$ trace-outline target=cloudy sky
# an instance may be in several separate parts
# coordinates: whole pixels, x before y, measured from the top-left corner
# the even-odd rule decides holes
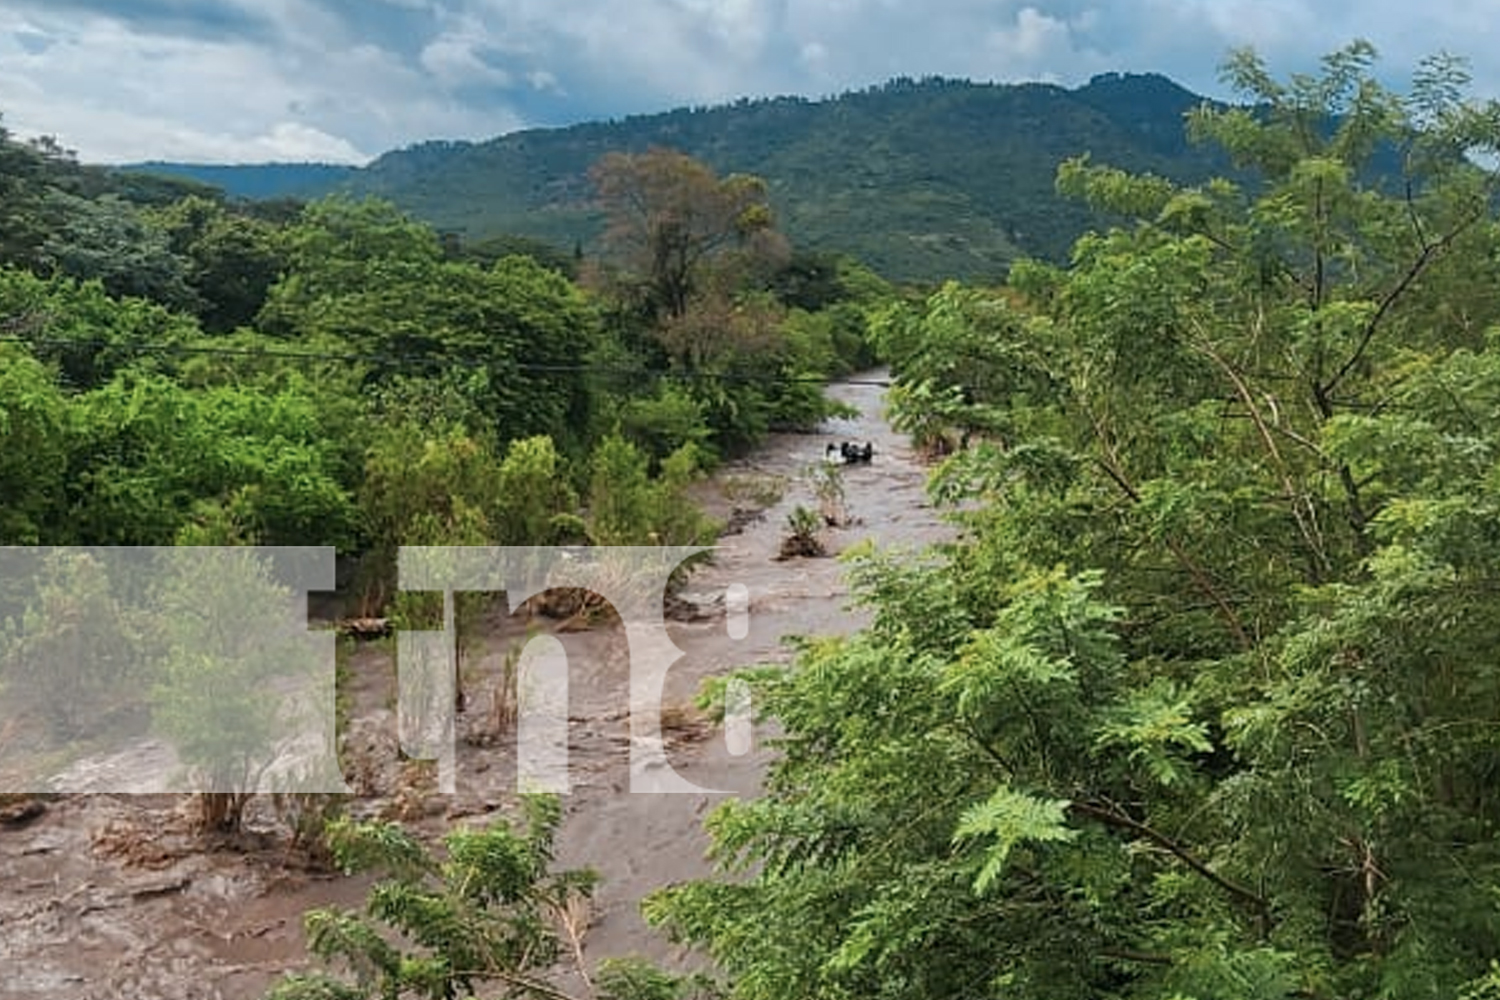
[[[0,0],[0,124],[21,135],[52,134],[87,162],[111,163],[150,159],[225,162],[320,160],[359,163],[390,149],[429,139],[483,139],[514,130],[765,95],[826,96],[900,76],[939,75],[997,81],[1044,80],[1072,86],[1106,70],[1163,72],[1199,93],[1222,97],[1215,70],[1230,47],[1254,45],[1278,76],[1315,68],[1317,57],[1360,36],[1375,43],[1393,83],[1401,83],[1420,57],[1442,51],[1472,58],[1476,92],[1500,97],[1500,66],[1482,66],[1500,32],[1500,1],[1274,0]]]

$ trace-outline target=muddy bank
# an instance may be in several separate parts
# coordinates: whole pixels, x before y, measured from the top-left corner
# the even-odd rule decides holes
[[[779,435],[704,485],[703,501],[723,517],[759,485],[781,483],[781,497],[718,544],[713,563],[694,574],[684,595],[703,610],[698,620],[672,623],[668,632],[683,654],[668,673],[663,728],[667,761],[682,777],[706,790],[687,794],[630,794],[629,660],[619,628],[558,632],[569,663],[568,794],[558,862],[595,868],[603,875],[584,945],[588,960],[633,953],[680,961],[639,919],[637,901],[656,886],[707,874],[701,818],[727,795],[754,795],[767,760],[763,733],[755,733],[749,752],[733,753],[723,733],[705,724],[690,705],[703,680],[741,665],[787,659],[786,636],[846,633],[863,625],[863,615],[849,609],[840,565],[833,558],[776,560],[789,514],[797,505],[818,509],[808,470],[821,461],[829,441],[872,442],[873,461],[841,468],[849,525],[821,532],[832,554],[870,537],[883,546],[921,547],[950,533],[925,502],[925,470],[883,419],[881,386],[840,383],[829,392],[860,410],[859,418],[831,422],[821,435]],[[249,834],[205,853],[193,836],[184,801],[166,797],[96,795],[53,798],[45,812],[0,824],[0,998],[254,1000],[285,971],[306,965],[301,916],[311,906],[359,904],[367,883],[321,873],[288,847],[265,803],[257,800]],[[424,768],[396,762],[394,729],[394,662],[388,643],[363,643],[350,664],[351,745],[360,764],[348,778],[360,795],[351,812],[400,819],[435,834],[454,823],[482,823],[505,807],[516,787],[516,754],[491,709],[506,660],[537,626],[497,611],[465,668],[472,703],[461,724],[456,795],[433,795]],[[737,584],[749,598],[743,625],[724,614],[725,595]]]

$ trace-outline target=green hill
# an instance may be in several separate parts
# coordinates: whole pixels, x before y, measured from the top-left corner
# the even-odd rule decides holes
[[[1162,77],[1113,75],[1074,90],[1045,85],[991,85],[945,80],[899,81],[825,101],[782,98],[512,134],[482,143],[430,143],[386,154],[345,181],[348,188],[389,198],[441,228],[462,229],[470,239],[505,230],[566,246],[590,244],[598,225],[589,203],[588,167],[605,152],[668,145],[705,160],[720,172],[749,172],[767,178],[783,227],[801,250],[849,252],[891,278],[916,279],[994,275],[1023,252],[1059,259],[1092,219],[1086,208],[1056,198],[1052,184],[1060,160],[1084,152],[1131,170],[1150,170],[1178,178],[1199,177],[1222,165],[1186,145],[1182,115],[1203,100]]]
[[[591,247],[599,221],[591,206],[587,170],[603,153],[670,146],[704,160],[720,172],[750,172],[766,178],[783,228],[800,250],[851,253],[892,279],[995,276],[1021,253],[1061,259],[1080,231],[1097,222],[1084,207],[1057,199],[1052,184],[1059,161],[1084,152],[1122,168],[1193,180],[1225,166],[1185,142],[1183,114],[1204,100],[1161,76],[1108,74],[1074,90],[1045,84],[998,85],[939,79],[903,79],[826,100],[776,98],[510,134],[483,142],[430,142],[387,153],[362,169],[335,168],[320,177],[301,164],[280,180],[247,167],[218,175],[229,193],[255,197],[269,190],[313,194],[333,189],[383,196],[439,228],[459,231],[471,242],[502,233],[530,236],[564,248]]]
[[[193,164],[151,161],[112,168],[115,173],[144,174],[182,178],[216,187],[235,197],[258,200],[316,197],[335,187],[359,168],[350,166],[321,163],[229,164]]]

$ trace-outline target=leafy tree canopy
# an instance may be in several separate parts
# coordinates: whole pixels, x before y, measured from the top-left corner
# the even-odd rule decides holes
[[[1061,189],[1107,206],[1129,224],[1079,240],[1070,267],[1020,266],[1006,295],[947,287],[922,306],[890,314],[883,337],[911,414],[976,437],[934,476],[934,496],[961,504],[965,536],[931,565],[867,551],[854,559],[859,592],[875,618],[866,635],[807,646],[793,669],[750,674],[785,736],[763,800],[722,806],[709,825],[725,877],[660,891],[646,908],[652,920],[711,951],[736,997],[1336,998],[1486,996],[1494,992],[1493,943],[1500,932],[1496,712],[1497,435],[1500,379],[1492,154],[1500,135],[1500,106],[1467,99],[1463,74],[1447,60],[1430,60],[1408,98],[1375,80],[1373,49],[1358,42],[1326,58],[1320,74],[1277,83],[1252,53],[1233,54],[1225,72],[1259,110],[1204,109],[1191,129],[1258,173],[1252,185],[1220,179],[1192,187],[1077,160],[1058,171]],[[1380,147],[1401,149],[1403,174],[1394,185],[1365,171]]]

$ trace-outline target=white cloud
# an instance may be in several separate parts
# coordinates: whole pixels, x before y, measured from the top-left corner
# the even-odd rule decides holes
[[[675,6],[682,16],[682,23],[697,26],[696,30],[713,39],[732,53],[752,54],[765,45],[773,28],[774,8],[767,0],[678,0],[675,4],[666,5],[670,12]]]
[[[1215,72],[1231,46],[1254,44],[1277,75],[1317,69],[1317,58],[1357,37],[1369,37],[1386,57],[1381,69],[1400,82],[1418,58],[1442,50],[1472,57],[1477,91],[1500,94],[1500,68],[1481,63],[1500,30],[1500,0],[1418,7],[1386,0],[887,0],[377,0],[9,0],[0,11],[0,108],[7,126],[24,134],[48,131],[96,162],[164,156],[323,155],[349,161],[428,138],[484,138],[515,128],[780,93],[823,95],[905,76],[939,75],[1001,80],[1046,79],[1072,85],[1104,70],[1159,71],[1198,91],[1224,97]]]
[[[326,162],[360,164],[368,161],[369,155],[355,148],[345,140],[299,123],[282,122],[274,124],[267,132],[245,137],[189,132],[178,135],[182,154],[169,153],[156,155],[169,159],[195,159],[213,162],[234,162],[251,163],[273,161],[304,162]]]
[[[803,43],[799,51],[801,62],[809,69],[816,73],[824,71],[829,57],[828,48],[820,41],[812,40]]]
[[[1067,20],[1043,13],[1029,5],[1017,11],[1013,24],[990,31],[985,39],[986,53],[994,58],[989,75],[1009,80],[1030,79],[1050,81],[1061,79],[1064,75],[1078,77],[1086,69],[1091,73],[1106,66],[1106,60],[1096,53],[1082,51]],[[1058,73],[1065,68],[1072,72]]]
[[[547,70],[536,70],[527,74],[527,81],[535,91],[549,91],[561,94],[565,93],[562,89],[556,76]]]
[[[293,122],[277,122],[260,131],[238,131],[197,127],[163,117],[81,107],[69,114],[61,127],[36,128],[20,115],[12,124],[20,135],[54,134],[69,148],[80,146],[73,137],[86,134],[92,142],[77,151],[86,162],[115,163],[160,159],[212,163],[251,163],[273,161],[303,162],[308,161],[362,164],[371,159],[371,153],[356,148],[346,140],[306,125]],[[96,149],[108,150],[107,156],[92,153]]]
[[[1313,20],[1317,15],[1301,0],[1224,0],[1220,2],[1201,6],[1205,17],[1220,37],[1237,39],[1237,44],[1247,44],[1260,49],[1275,50],[1317,34]]]
[[[475,39],[446,35],[435,39],[422,48],[419,60],[422,66],[445,86],[454,87],[486,84],[501,87],[509,86],[513,79],[506,71],[487,62],[480,54]]]
[[[442,78],[392,51],[354,37],[343,38],[334,21],[302,0],[275,0],[261,10],[324,32],[325,44],[315,44],[284,24],[279,44],[231,36],[216,41],[140,31],[109,15],[49,17],[32,11],[26,25],[50,38],[51,46],[34,53],[15,40],[12,17],[0,18],[0,85],[7,125],[22,134],[52,133],[87,161],[107,163],[165,157],[217,162],[226,158],[321,158],[360,163],[394,146],[428,138],[478,138],[524,124],[520,117],[501,109],[465,106],[446,92],[463,66],[450,50]]]

